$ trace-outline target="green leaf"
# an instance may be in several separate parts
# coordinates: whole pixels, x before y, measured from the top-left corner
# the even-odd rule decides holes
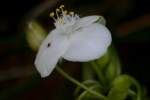
[[[105,68],[109,62],[110,58],[109,53],[109,49],[106,54],[105,52],[105,55],[100,58],[97,60],[96,61],[96,62],[101,70]]]
[[[110,61],[105,70],[105,75],[109,83],[115,79],[115,78],[121,74],[121,66],[120,61],[115,49],[114,48],[110,48],[109,50],[109,54],[111,58],[110,57]]]
[[[110,51],[112,47],[110,46],[107,51],[103,56],[96,60],[95,61],[98,66],[100,71],[104,70],[107,66],[110,61],[111,56],[110,55]]]
[[[127,75],[122,75],[118,77],[113,81],[112,86],[108,94],[108,100],[125,100],[128,95],[130,87],[132,83],[132,82]]]
[[[121,74],[121,66],[119,58],[115,49],[113,46],[110,46],[108,49],[108,50],[104,56],[97,60],[96,59],[97,66],[98,64],[99,71],[100,71],[102,72],[104,77],[105,77],[106,82],[109,83],[115,79],[115,78]]]

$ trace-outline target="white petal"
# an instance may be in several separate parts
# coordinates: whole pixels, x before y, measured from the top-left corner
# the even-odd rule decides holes
[[[49,75],[52,71],[56,65],[60,57],[63,55],[67,48],[69,44],[67,37],[59,32],[60,31],[55,30],[49,33],[49,34],[43,42],[42,45],[41,45],[35,60],[35,65],[37,69],[43,78],[44,77],[45,77]]]
[[[95,22],[101,24],[106,25],[106,21],[104,17],[103,16],[99,16],[99,19]]]
[[[76,30],[77,29],[83,27],[85,27],[97,21],[98,21],[98,19],[102,16],[93,15],[95,16],[89,16],[81,18],[80,20],[76,22],[74,26]]]
[[[102,56],[106,52],[108,47],[111,43],[111,36],[110,32],[105,26],[101,24],[95,24],[97,23],[93,24],[92,24],[87,27],[82,29],[78,32],[74,33],[74,35],[72,39],[72,41],[68,49],[63,56],[64,58],[64,59],[72,61],[88,61],[96,59]]]

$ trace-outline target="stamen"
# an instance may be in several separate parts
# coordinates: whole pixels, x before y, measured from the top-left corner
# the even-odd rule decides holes
[[[74,14],[74,12],[69,12],[69,14],[73,16]]]
[[[60,5],[59,9],[60,8],[64,8],[64,5]]]
[[[72,25],[76,22],[75,21],[79,19],[77,15],[75,15],[73,11],[72,11],[68,13],[68,11],[63,9],[65,8],[64,7],[66,6],[62,5],[60,7],[55,10],[55,12],[52,12],[48,15],[54,19],[55,23],[54,23],[56,27],[61,27],[65,26],[66,27],[70,25]]]
[[[66,10],[62,12],[64,13],[63,14],[67,15],[67,10]]]
[[[59,22],[60,24],[64,24],[64,20],[62,19],[60,19]]]
[[[51,17],[54,17],[54,12],[52,12],[48,15]]]
[[[54,12],[52,12],[48,15],[51,17],[56,21],[55,17],[53,16],[55,15]]]
[[[58,19],[59,17],[58,12],[60,12],[60,9],[57,8],[56,11],[56,15]]]
[[[59,7],[61,10],[62,14],[65,14],[66,10],[65,12],[63,8],[64,8],[64,5],[62,5]]]

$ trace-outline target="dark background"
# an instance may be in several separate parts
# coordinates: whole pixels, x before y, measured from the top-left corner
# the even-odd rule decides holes
[[[72,10],[78,13],[82,16],[87,15],[98,14],[102,15],[106,18],[107,22],[107,26],[112,32],[113,42],[117,50],[121,60],[123,73],[129,74],[134,77],[140,82],[141,86],[145,87],[148,91],[148,94],[150,94],[150,77],[149,79],[150,73],[150,44],[150,8],[148,0],[66,0],[62,1],[56,0],[20,0],[1,0],[0,3],[0,100],[7,100],[11,99],[24,100],[30,100],[34,99],[39,100],[62,100],[60,97],[62,96],[70,98],[72,97],[66,94],[68,92],[64,93],[64,87],[68,87],[70,92],[72,89],[70,83],[66,82],[58,73],[54,71],[51,76],[42,80],[39,75],[33,66],[33,64],[36,52],[30,49],[25,38],[25,32],[23,29],[28,21],[35,19],[39,20],[43,26],[48,27],[47,18],[49,10],[51,11],[56,7],[61,4],[65,4],[67,9]],[[73,66],[66,69],[69,73],[75,74],[80,73],[77,71],[81,68],[75,66],[79,65],[74,63],[69,62],[65,66]],[[40,15],[42,17],[36,17]],[[50,3],[53,2],[53,4]]]

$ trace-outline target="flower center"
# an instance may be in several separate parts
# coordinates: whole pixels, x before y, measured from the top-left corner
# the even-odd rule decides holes
[[[74,25],[76,21],[80,19],[78,15],[76,14],[73,13],[75,12],[71,12],[67,13],[67,10],[62,9],[64,8],[64,5],[61,5],[60,7],[56,9],[55,14],[54,12],[50,13],[50,17],[52,17],[54,19],[55,23],[54,24],[56,28],[56,29],[60,29],[64,32],[68,34],[70,34],[70,31],[72,34],[73,26]]]

